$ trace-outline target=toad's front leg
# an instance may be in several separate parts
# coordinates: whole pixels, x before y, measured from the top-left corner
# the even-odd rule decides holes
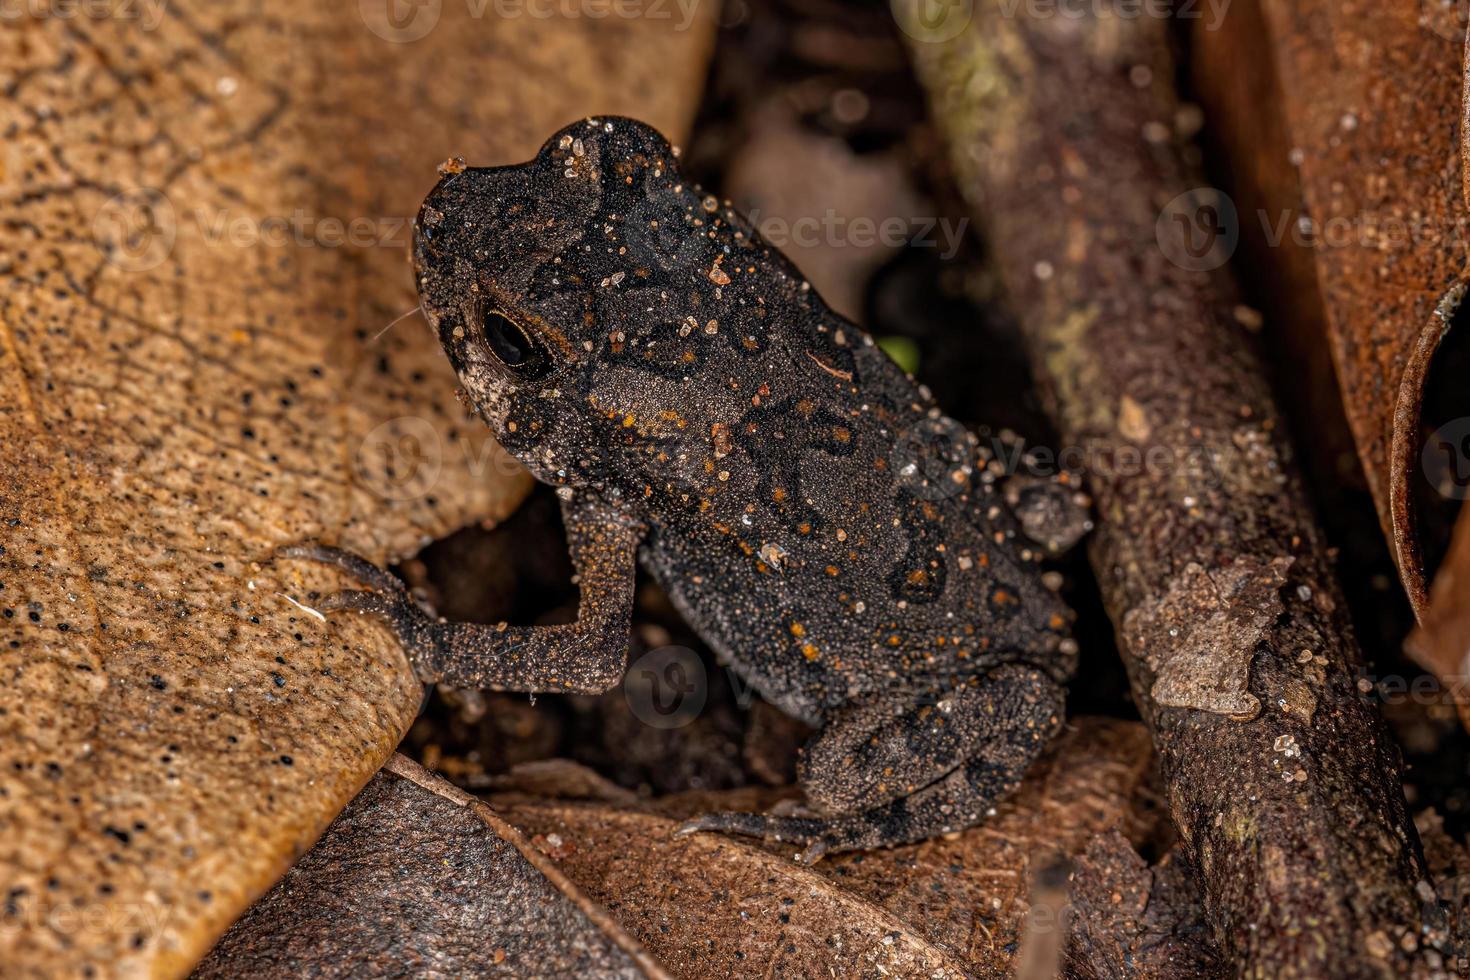
[[[877,699],[849,707],[811,741],[800,764],[800,780],[809,802],[824,812],[824,816],[802,817],[747,813],[714,813],[684,824],[680,833],[713,830],[803,844],[802,861],[813,862],[825,853],[906,843],[971,826],[983,819],[990,807],[1016,787],[1031,763],[1059,729],[1063,718],[1063,690],[1045,673],[1024,665],[1010,663],[950,688],[897,699]]]
[[[562,506],[570,556],[577,574],[580,596],[577,620],[572,624],[538,627],[495,626],[436,621],[415,602],[402,581],[350,552],[313,543],[283,549],[282,557],[314,560],[336,565],[373,589],[336,593],[321,605],[326,610],[352,610],[382,616],[400,640],[418,677],[426,683],[443,683],[453,687],[533,693],[601,693],[614,687],[624,674],[630,633],[636,569],[636,550],[647,529],[588,496],[580,495]]]

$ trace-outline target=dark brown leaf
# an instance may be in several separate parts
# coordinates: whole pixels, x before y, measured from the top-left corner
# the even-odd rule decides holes
[[[1420,540],[1426,515],[1416,496],[1424,444],[1421,421],[1430,370],[1463,299],[1467,253],[1464,231],[1470,218],[1462,157],[1465,22],[1462,3],[1354,0],[1245,0],[1230,11],[1225,31],[1196,30],[1201,87],[1234,159],[1249,161],[1251,202],[1262,210],[1241,212],[1242,231],[1272,237],[1270,262],[1289,269],[1297,293],[1285,300],[1312,329],[1324,330],[1342,390],[1342,405],[1409,598],[1421,616],[1429,599],[1425,549],[1443,544]],[[1447,382],[1460,388],[1458,415],[1470,414],[1461,377]],[[1303,350],[1321,334],[1296,343]]]
[[[338,977],[385,976],[642,977],[661,973],[632,939],[605,918],[575,889],[560,891],[516,849],[525,842],[500,837],[485,806],[398,756],[394,764],[412,777],[381,770],[334,822],[313,849],[227,933],[194,974],[200,980],[295,976]]]
[[[1079,976],[1104,980],[1154,980],[1223,977],[1228,974],[1210,943],[1195,879],[1173,854],[1152,870],[1122,835],[1112,832],[1095,837],[1079,860],[1071,882],[1066,959]]]

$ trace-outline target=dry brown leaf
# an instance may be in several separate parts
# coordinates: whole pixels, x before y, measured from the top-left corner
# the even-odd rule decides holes
[[[654,812],[506,797],[495,804],[504,817],[541,843],[567,875],[601,903],[668,968],[679,975],[911,976],[1008,975],[1026,929],[1033,864],[1053,864],[1081,851],[1093,834],[1119,826],[1133,836],[1148,832],[1152,818],[1135,810],[1149,777],[1151,754],[1147,733],[1138,723],[1086,718],[1069,729],[1016,793],[985,824],[954,836],[905,847],[836,856],[809,868],[793,861],[788,848],[710,834],[672,837],[682,818],[711,809],[740,808],[771,801],[769,791],[694,794],[661,800]]]
[[[1228,975],[1210,943],[1196,884],[1177,853],[1172,852],[1157,866],[1151,869],[1124,837],[1113,831],[1094,838],[1077,864],[1070,889],[1070,918],[1067,931],[1067,961],[1078,976],[1103,980],[1197,980]]]
[[[408,220],[451,152],[482,164],[524,160],[554,128],[588,112],[634,112],[678,137],[688,129],[712,32],[707,7],[688,31],[679,19],[471,17],[472,5],[444,4],[436,27],[414,42],[380,17],[382,5],[234,1],[142,5],[161,19],[20,16],[0,31],[0,207],[5,219],[0,307],[0,673],[0,960],[7,974],[179,975],[311,842],[392,750],[418,706],[421,691],[387,634],[364,622],[329,628],[279,595],[338,583],[322,570],[256,565],[279,544],[320,534],[383,560],[468,521],[503,516],[524,494],[526,481],[452,402],[453,378],[416,317],[371,338],[415,302],[404,254]]]
[[[290,976],[343,977],[404,975],[540,977],[562,976],[637,977],[661,974],[638,944],[564,879],[554,883],[540,873],[519,850],[525,840],[502,837],[488,808],[399,756],[377,774],[339,816],[313,849],[224,936],[194,975],[198,979]]]
[[[1455,527],[1450,549],[1436,574],[1421,626],[1406,640],[1406,649],[1419,663],[1430,667],[1445,685],[1458,704],[1462,721],[1470,728],[1470,644],[1470,554],[1470,508],[1461,512]]]
[[[1291,270],[1277,285],[1299,289],[1285,301],[1299,319],[1327,333],[1293,342],[1307,357],[1314,342],[1329,346],[1342,391],[1342,405],[1408,596],[1420,616],[1428,599],[1425,547],[1419,533],[1426,516],[1414,498],[1425,444],[1420,431],[1427,379],[1470,281],[1464,230],[1470,217],[1462,156],[1465,25],[1463,3],[1434,1],[1389,3],[1363,0],[1247,0],[1230,11],[1223,32],[1197,18],[1194,38],[1201,55],[1195,77],[1234,161],[1242,161],[1258,211],[1242,209],[1239,230],[1268,239],[1268,263]]]

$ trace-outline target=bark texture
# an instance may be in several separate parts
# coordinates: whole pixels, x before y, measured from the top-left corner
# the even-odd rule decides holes
[[[949,40],[920,37],[911,45],[968,199],[992,241],[1003,281],[1020,315],[1066,446],[1061,462],[1083,466],[1099,515],[1090,553],[1124,649],[1135,695],[1159,750],[1170,811],[1206,889],[1206,914],[1222,951],[1242,975],[1268,977],[1387,976],[1438,968],[1438,955],[1420,946],[1422,858],[1401,791],[1398,753],[1358,683],[1360,661],[1321,536],[1290,457],[1285,431],[1224,264],[1232,242],[1223,202],[1202,186],[1197,153],[1181,137],[1167,22],[1155,17],[1027,16],[1028,6],[978,2],[968,28]]]

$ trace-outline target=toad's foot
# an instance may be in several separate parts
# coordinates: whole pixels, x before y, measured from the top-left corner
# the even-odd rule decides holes
[[[282,548],[277,554],[282,558],[313,561],[335,566],[371,588],[367,590],[345,590],[328,595],[318,606],[323,612],[352,611],[381,617],[398,639],[418,675],[423,680],[435,658],[435,633],[438,623],[413,597],[404,583],[386,570],[351,552],[313,542]]]

